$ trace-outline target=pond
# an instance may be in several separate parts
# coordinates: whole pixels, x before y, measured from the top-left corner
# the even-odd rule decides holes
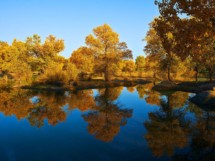
[[[0,91],[0,160],[19,161],[36,161],[40,160],[63,161],[68,161],[70,160],[79,161],[166,161],[215,160],[215,112],[211,111],[205,111],[188,101],[194,94],[182,92],[171,92],[161,93],[151,90],[153,84],[146,84],[133,87],[119,87],[79,91],[75,93],[67,92],[53,92],[21,90]]]

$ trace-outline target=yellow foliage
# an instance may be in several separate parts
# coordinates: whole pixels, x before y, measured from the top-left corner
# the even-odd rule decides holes
[[[50,63],[48,68],[44,71],[46,72],[40,76],[38,81],[41,83],[46,84],[60,85],[67,84],[71,81],[72,81],[76,80],[78,75],[78,71],[75,65],[71,63],[67,63],[64,67],[64,64],[60,64],[55,62],[51,62],[53,63]]]
[[[89,72],[92,73],[94,69],[94,55],[93,55],[94,53],[92,49],[85,47],[80,47],[80,48],[74,51],[69,59],[70,62],[74,64],[75,64],[79,71],[85,73],[85,72]]]
[[[112,64],[116,64],[121,60],[125,58],[129,58],[133,57],[131,52],[127,47],[126,43],[124,42],[119,42],[119,35],[115,32],[112,29],[109,25],[105,24],[104,25],[96,27],[93,31],[93,36],[91,33],[88,37],[87,35],[85,42],[88,47],[93,51],[95,59],[95,67],[94,65],[95,72],[100,73],[104,73],[106,82],[107,81],[109,81],[113,72],[113,66],[114,68],[116,67]]]

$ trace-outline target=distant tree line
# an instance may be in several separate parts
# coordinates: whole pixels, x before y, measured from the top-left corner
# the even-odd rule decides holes
[[[92,75],[94,74],[101,75],[105,81],[110,81],[112,77],[117,75],[117,73],[124,72],[130,73],[136,70],[136,66],[133,60],[132,50],[128,49],[126,42],[119,42],[119,35],[115,32],[112,29],[109,25],[105,24],[94,29],[93,30],[93,34],[88,35],[85,41],[87,46],[82,46],[73,52],[68,60],[59,54],[65,49],[64,40],[55,38],[57,37],[51,35],[46,38],[43,43],[39,35],[34,35],[31,37],[27,37],[26,41],[13,40],[12,44],[8,44],[7,42],[0,41],[0,84],[7,85],[14,84],[18,86],[27,85],[32,83],[55,84],[68,84],[72,81],[83,79],[85,75]],[[140,61],[138,58],[137,65],[138,70],[142,70],[143,68],[141,63],[145,58],[140,56]]]

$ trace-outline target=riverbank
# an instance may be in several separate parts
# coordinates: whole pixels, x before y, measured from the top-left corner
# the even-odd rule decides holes
[[[155,87],[152,88],[152,89],[160,92],[165,91],[181,91],[185,92],[196,93],[196,94],[190,101],[196,104],[201,107],[211,109],[209,110],[214,109],[215,103],[215,82],[197,82],[199,83],[193,82],[177,82],[163,81],[153,86]],[[55,92],[70,91],[74,92],[80,90],[91,89],[95,89],[113,87],[117,87],[121,86],[128,87],[133,87],[138,85],[142,85],[150,83],[152,83],[152,81],[140,79],[138,80],[116,80],[108,82],[101,80],[81,81],[73,82],[69,85],[58,85],[36,84],[29,86],[24,86],[20,87],[16,86],[11,88],[17,88],[33,90],[42,91],[53,91]]]
[[[185,92],[196,93],[196,95],[190,99],[191,102],[206,110],[215,110],[215,82],[197,82],[199,83],[193,82],[188,82],[176,83],[168,81],[162,81],[162,82],[154,86],[153,89],[154,90],[162,92],[163,91],[181,91]]]
[[[74,82],[70,85],[57,86],[53,85],[39,84],[32,85],[30,86],[23,86],[20,88],[24,89],[39,90],[56,91],[74,91],[88,89],[93,89],[113,87],[126,86],[126,87],[135,86],[139,84],[144,84],[151,83],[151,81],[147,80],[121,80],[105,82],[106,81],[91,80],[93,81],[82,81]]]
[[[215,86],[215,82],[178,82],[178,83],[167,81],[162,81],[162,82],[158,84],[153,87],[153,90],[160,91],[180,91],[194,93],[199,93],[205,91],[209,91],[213,90],[213,89]]]
[[[209,91],[204,91],[197,94],[189,100],[193,103],[206,110],[213,111],[215,110],[215,90],[211,91],[213,90]]]

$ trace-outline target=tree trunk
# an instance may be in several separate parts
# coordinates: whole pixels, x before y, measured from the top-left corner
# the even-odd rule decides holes
[[[173,80],[171,80],[170,69],[170,65],[168,65],[168,80],[171,81]]]
[[[19,88],[21,85],[21,79],[19,79]]]
[[[109,79],[108,73],[109,72],[105,71],[105,80],[106,82],[110,80]]]
[[[154,79],[153,81],[153,85],[155,86],[156,85],[156,81]]]
[[[213,81],[213,77],[212,79],[213,76],[213,73],[211,69],[209,69],[209,81],[212,82]]]
[[[154,72],[153,77],[155,80],[156,78],[156,72]]]
[[[198,75],[199,71],[198,73],[198,67],[196,65],[195,70],[196,72],[195,77],[195,81],[198,82]]]
[[[105,74],[104,72],[105,78],[106,83],[107,82],[110,81],[110,77],[108,69],[108,68],[107,64],[105,68]]]
[[[4,80],[5,84],[8,84],[8,77],[7,73],[4,77]]]
[[[110,77],[109,73],[108,69],[109,70],[108,66],[109,64],[109,60],[107,56],[107,52],[108,48],[109,47],[105,46],[105,52],[104,50],[105,60],[105,64],[106,62],[105,67],[105,72],[104,70],[105,80],[106,82],[110,81]]]

